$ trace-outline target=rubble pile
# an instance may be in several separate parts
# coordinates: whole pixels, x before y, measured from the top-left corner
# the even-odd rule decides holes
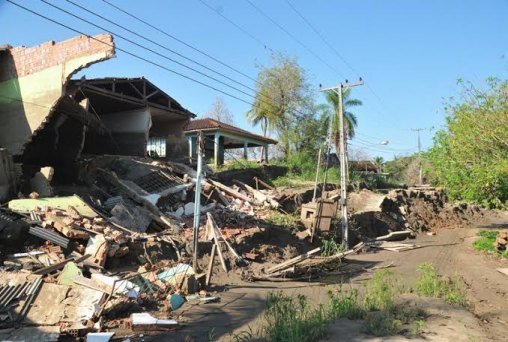
[[[193,239],[194,187],[197,178],[194,170],[181,164],[142,158],[114,156],[87,157],[80,161],[79,181],[87,186],[76,187],[74,196],[41,197],[34,191],[29,198],[14,199],[8,202],[8,209],[1,209],[0,226],[3,234],[0,243],[11,253],[3,256],[0,277],[0,290],[9,294],[0,314],[0,327],[5,328],[29,324],[47,329],[44,339],[55,340],[61,335],[76,337],[108,331],[127,335],[133,331],[170,330],[178,326],[182,317],[177,311],[184,303],[204,304],[220,299],[206,290],[215,277],[233,273],[246,280],[272,279],[307,272],[310,267],[302,263],[320,255],[308,242],[299,240],[292,231],[271,225],[263,220],[274,210],[280,209],[277,190],[264,183],[264,190],[236,180],[230,187],[210,178],[203,179],[201,190],[201,213],[196,267],[191,267],[194,252]],[[272,268],[288,259],[291,270],[283,267],[275,273]],[[44,308],[49,305],[52,309],[47,313]],[[60,194],[56,186],[52,191]]]

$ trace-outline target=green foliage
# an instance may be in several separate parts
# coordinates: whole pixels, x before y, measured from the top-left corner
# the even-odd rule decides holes
[[[504,258],[508,258],[508,250],[503,251],[499,251],[495,248],[494,244],[499,232],[491,230],[480,230],[478,233],[479,239],[473,243],[473,248],[478,251],[485,252],[491,254],[497,255]]]
[[[448,115],[446,120],[447,128],[436,133],[434,140],[434,145],[426,155],[432,163],[432,170],[437,181],[446,187],[451,198],[484,204],[490,207],[502,207],[508,205],[508,128],[508,98],[507,94],[508,82],[489,78],[487,91],[480,91],[470,84],[464,84],[462,102],[451,101],[446,107]]]
[[[345,251],[345,246],[340,243],[337,242],[332,238],[327,240],[326,239],[322,241],[323,246],[322,247],[322,251],[321,255],[324,256],[329,256],[337,254]]]
[[[209,161],[209,165],[213,170],[217,172],[233,170],[251,169],[264,167],[263,166],[263,165],[254,161],[250,160],[241,160],[235,159],[227,162],[222,165],[216,166],[214,164],[213,158]]]
[[[367,333],[376,336],[385,336],[399,334],[403,325],[411,325],[411,331],[415,336],[422,332],[425,325],[425,320],[426,316],[424,311],[417,307],[407,304],[405,305],[399,305],[388,308],[388,309],[371,313],[366,318],[364,324],[364,328]]]
[[[267,309],[264,316],[267,323],[265,329],[266,336],[270,341],[277,342],[300,342],[315,341],[327,335],[327,327],[329,320],[324,310],[321,306],[317,308],[313,308],[309,307],[306,296],[299,295],[295,298],[287,296],[281,293],[273,293],[269,295],[267,303]]]
[[[356,289],[352,289],[349,291],[344,291],[341,284],[339,289],[334,292],[330,290],[328,294],[329,294],[329,299],[327,309],[327,311],[331,319],[338,319],[342,318],[355,319],[359,319],[364,318],[365,312],[361,306],[358,296],[358,292]]]
[[[292,187],[309,186],[310,182],[314,182],[315,180],[317,164],[317,154],[313,155],[305,152],[296,152],[292,153],[284,159],[277,162],[275,164],[288,167],[288,172],[286,175],[279,177],[272,182],[276,186],[288,186]],[[337,167],[328,168],[328,172],[327,183],[339,183],[339,171]],[[320,169],[319,180],[323,180],[325,171],[323,166],[324,164],[324,156],[322,156],[322,166]]]
[[[400,294],[402,290],[402,287],[399,280],[391,270],[385,269],[386,270],[381,270],[375,273],[373,277],[366,285],[366,287],[363,301],[365,309],[369,311],[374,310],[384,310],[392,308],[394,306],[396,295]]]
[[[300,219],[296,213],[290,214],[285,214],[275,210],[272,210],[264,219],[266,222],[271,224],[280,226],[289,229],[293,229],[300,225]]]
[[[252,108],[246,114],[248,119],[255,124],[262,123],[264,132],[275,131],[285,156],[289,155],[295,148],[296,143],[301,142],[301,129],[305,128],[306,122],[314,120],[313,101],[313,92],[305,71],[298,63],[297,59],[280,53],[272,55],[271,66],[259,66],[259,72],[257,77],[256,94]]]
[[[423,263],[418,266],[417,270],[421,273],[417,280],[415,287],[416,292],[420,295],[429,297],[442,298],[450,304],[465,306],[468,304],[464,294],[464,290],[460,278],[456,276],[450,278],[441,276],[437,271],[435,267],[432,263]]]

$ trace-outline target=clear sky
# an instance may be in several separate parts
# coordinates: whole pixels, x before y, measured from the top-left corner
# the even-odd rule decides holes
[[[351,144],[373,156],[381,155],[386,159],[416,151],[416,134],[411,128],[439,128],[444,124],[443,100],[460,92],[456,82],[458,78],[470,81],[481,87],[487,76],[508,77],[508,0],[359,0],[354,1],[336,0],[249,0],[276,22],[263,17],[247,0],[158,0],[107,0],[179,39],[205,52],[252,78],[246,78],[116,10],[101,0],[71,0],[101,15],[230,77],[251,88],[255,87],[256,64],[267,64],[271,49],[296,56],[315,86],[317,99],[324,102],[324,98],[317,91],[319,84],[330,86],[346,79],[353,81],[361,76],[367,85],[354,88],[352,96],[363,101],[364,105],[354,110],[358,118],[357,138]],[[251,128],[244,117],[249,105],[146,63],[118,51],[116,58],[92,66],[79,74],[88,77],[130,77],[145,76],[191,111],[199,115],[206,113],[216,96],[221,95],[234,115],[238,126],[258,132],[259,128]],[[20,9],[4,0],[0,0],[0,44],[32,46],[50,40],[64,40],[77,34]],[[116,45],[251,102],[252,98],[208,79],[116,37]],[[65,0],[46,0],[97,24],[114,33],[118,33],[193,67],[199,67],[80,9]],[[37,0],[11,0],[91,35],[106,31],[84,23]],[[431,146],[433,131],[421,131],[423,149]],[[329,47],[290,6],[288,1],[334,49]],[[248,89],[223,79],[227,83],[251,93]],[[383,139],[391,142],[387,146],[378,145]],[[222,17],[217,12],[234,22],[235,26]]]

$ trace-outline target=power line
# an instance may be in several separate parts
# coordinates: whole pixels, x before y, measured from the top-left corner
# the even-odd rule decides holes
[[[256,82],[257,80],[241,71],[218,59],[218,58],[214,57],[200,49],[195,47],[184,41],[166,32],[144,20],[112,3],[106,0],[101,0],[105,3],[121,12],[138,21],[146,25],[168,37],[199,53],[207,57],[223,66],[224,66],[233,71],[249,79]]]
[[[255,96],[229,84],[205,73],[198,70],[176,60],[172,58],[158,52],[148,47],[138,43],[132,40],[112,31],[105,28],[90,21],[80,17],[62,8],[50,3],[46,0],[40,0],[44,3],[56,9],[93,26],[102,30],[109,32],[114,35],[130,43],[168,60],[185,68],[192,71],[197,73],[223,85],[239,92],[250,97],[255,98]]]
[[[100,40],[81,31],[77,29],[73,28],[54,19],[53,19],[10,0],[5,0],[8,2],[22,9],[46,20],[54,23],[58,25],[81,35],[84,35],[91,39],[110,47],[115,48],[119,51],[123,52],[135,58],[143,61],[174,74],[184,78],[208,88],[218,92],[242,102],[252,106],[252,104],[246,100],[220,89],[191,77],[176,71],[143,57],[124,49]]]
[[[224,15],[219,11],[211,6],[203,0],[199,0],[202,4],[220,16],[227,21],[246,35],[258,43],[264,48],[269,50],[273,53],[274,51],[266,44],[260,39],[255,36],[241,26],[236,23]],[[102,0],[105,1],[107,0]]]
[[[176,51],[169,48],[153,40],[130,29],[120,24],[86,8],[76,3],[71,0],[65,0],[69,3],[89,13],[122,29],[141,38],[158,46],[168,51],[205,69],[223,77],[230,81],[231,81],[248,89],[255,92],[255,90],[248,86],[243,83],[239,82],[234,79],[207,66]]]
[[[317,59],[333,71],[337,73],[338,75],[342,77],[340,72],[334,67],[328,63],[323,59],[316,53],[305,44],[296,37],[289,31],[287,30],[281,25],[271,17],[249,0],[244,0],[248,3],[257,11],[263,16],[271,22],[295,41],[304,48]]]
[[[324,36],[324,35],[320,33],[310,21],[306,19],[306,17],[299,11],[297,9],[289,0],[286,0],[286,2],[295,13],[313,30],[316,34],[334,53],[338,58],[342,60],[343,63],[355,73],[357,77],[361,77],[358,71],[334,48],[328,41]]]

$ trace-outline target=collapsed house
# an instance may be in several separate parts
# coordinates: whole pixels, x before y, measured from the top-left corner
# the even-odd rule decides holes
[[[20,176],[29,180],[44,166],[53,166],[55,179],[72,176],[72,165],[82,154],[103,154],[172,157],[185,156],[186,142],[182,129],[194,115],[163,91],[144,78],[114,78],[70,80],[73,75],[92,64],[112,58],[115,54],[113,38],[110,34],[102,34],[94,37],[80,36],[56,43],[52,41],[33,47],[18,47],[4,46],[0,48],[0,148],[4,148],[10,154]],[[11,174],[9,170],[0,173],[0,185],[12,183],[4,174]],[[5,199],[7,194],[4,189],[0,194]],[[6,168],[7,162],[2,162],[2,169]]]

